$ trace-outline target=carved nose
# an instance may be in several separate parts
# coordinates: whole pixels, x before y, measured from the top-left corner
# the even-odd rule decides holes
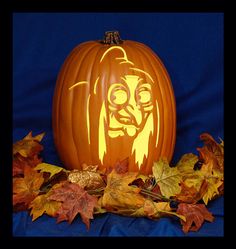
[[[141,110],[139,110],[138,106],[134,105],[128,105],[127,108],[127,110],[130,115],[131,121],[134,125],[138,127],[139,126],[141,125],[142,119],[142,114]]]

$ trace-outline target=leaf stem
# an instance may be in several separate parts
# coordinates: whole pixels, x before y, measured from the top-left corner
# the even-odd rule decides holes
[[[151,197],[153,197],[160,200],[166,201],[170,201],[170,199],[163,196],[159,194],[155,193],[152,192],[152,191],[145,189],[141,189],[140,193],[141,192],[143,194],[145,194]]]

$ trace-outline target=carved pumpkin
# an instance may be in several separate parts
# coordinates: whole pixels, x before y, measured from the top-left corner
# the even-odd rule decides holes
[[[59,73],[53,99],[53,115],[52,119],[55,144],[60,157],[66,168],[71,169],[80,169],[83,163],[97,165],[102,169],[112,167],[119,161],[129,158],[129,171],[138,171],[144,174],[151,174],[153,163],[160,158],[166,158],[170,161],[173,153],[176,136],[176,108],[173,90],[169,76],[163,64],[156,54],[148,47],[141,43],[129,40],[121,41],[118,32],[106,32],[104,41],[91,41],[80,44],[71,52],[65,61]]]

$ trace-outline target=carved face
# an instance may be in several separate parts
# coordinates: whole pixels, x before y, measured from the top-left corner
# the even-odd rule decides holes
[[[147,119],[153,108],[152,97],[152,93],[151,84],[143,81],[143,79],[138,76],[134,75],[126,75],[123,77],[121,77],[121,82],[112,84],[109,89],[108,93],[109,111],[110,111],[109,118],[109,129],[108,133],[110,137],[114,137],[126,135],[131,136],[136,136],[143,129]]]
[[[113,82],[107,83],[105,84],[109,86],[107,92],[106,96],[102,103],[99,116],[99,127],[98,131],[99,141],[98,147],[100,160],[102,163],[108,150],[108,144],[112,147],[112,140],[108,141],[108,137],[111,139],[122,137],[126,137],[130,147],[126,153],[133,154],[135,162],[139,167],[143,162],[144,158],[148,156],[148,151],[150,135],[154,133],[154,117],[153,112],[154,110],[157,121],[156,140],[156,144],[158,143],[159,133],[159,113],[158,102],[153,100],[152,87],[155,83],[149,73],[136,67],[132,61],[129,61],[124,49],[118,46],[114,46],[105,51],[100,61],[101,65],[108,56],[109,52],[116,50],[124,56],[120,57],[114,57],[113,60],[115,61],[116,69],[120,67],[121,74],[116,74],[116,77],[113,77]],[[90,104],[90,98],[97,98],[97,88],[102,85],[99,74],[94,85],[93,94],[88,96],[87,109],[87,113]],[[88,84],[88,81],[80,81],[72,86],[71,89],[79,85]],[[90,144],[89,115],[88,113],[87,115],[88,139]],[[123,72],[127,70],[127,74]]]

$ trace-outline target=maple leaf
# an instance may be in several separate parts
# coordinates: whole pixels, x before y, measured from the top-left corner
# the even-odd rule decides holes
[[[30,133],[21,140],[20,140],[13,144],[13,155],[16,155],[18,152],[21,156],[26,157],[31,157],[40,152],[43,148],[43,146],[39,143],[42,139],[44,137],[45,133],[42,133],[34,137],[32,136],[32,132],[30,132]]]
[[[205,220],[211,222],[215,219],[214,218],[210,212],[209,212],[204,204],[196,204],[180,203],[178,206],[177,213],[186,217],[186,221],[181,220],[182,228],[184,232],[185,233],[187,233],[189,231],[198,231],[202,225]]]
[[[117,173],[122,174],[126,173],[127,171],[128,173],[129,159],[130,158],[127,158],[121,161],[119,159],[114,166],[114,170],[115,169]]]
[[[133,182],[136,178],[138,173],[134,172],[128,172],[124,174],[118,174],[114,169],[107,177],[107,185],[105,189],[101,201],[104,208],[111,212],[116,211],[116,212],[121,214],[122,212],[124,215],[124,210],[127,210],[127,214],[133,212],[138,208],[142,206],[145,200],[145,198],[140,194],[139,193],[141,189],[135,186],[129,186],[129,184]]]
[[[207,188],[202,198],[205,204],[207,205],[209,200],[211,200],[215,197],[220,195],[219,188],[223,183],[224,182],[216,178],[211,177],[206,180],[207,184]]]
[[[41,216],[45,213],[49,215],[50,216],[55,217],[56,215],[56,213],[61,206],[61,202],[56,201],[54,200],[50,200],[48,197],[51,195],[52,191],[49,191],[48,193],[41,195],[38,196],[30,203],[29,208],[31,208],[30,216],[31,215],[33,216],[32,221],[36,220],[37,218]]]
[[[161,159],[156,163],[154,163],[154,165],[152,169],[154,177],[155,177],[156,181],[160,188],[162,195],[163,195],[168,198],[177,194],[181,191],[179,184],[181,180],[181,175],[177,168],[175,167],[170,167],[167,161],[162,159]]]
[[[77,184],[66,181],[59,187],[53,190],[51,194],[48,198],[49,200],[53,200],[62,202],[62,204],[58,211],[56,212],[56,216],[58,216],[57,221],[58,222],[64,221],[65,220],[71,223],[74,219],[78,213],[79,213],[82,219],[82,220],[86,225],[87,229],[89,229],[90,225],[89,220],[94,218],[93,217],[93,210],[97,203],[97,198],[94,196],[90,195],[81,187]]]
[[[189,187],[184,183],[186,182],[181,182],[181,191],[180,193],[176,195],[177,200],[182,202],[195,204],[196,203],[200,200],[202,199],[202,198],[205,194],[207,190],[208,186],[207,182],[204,179],[201,184],[200,189],[198,190],[193,186]]]
[[[40,188],[44,181],[44,179],[42,173],[39,173],[33,169],[29,166],[26,165],[24,169],[24,177],[16,178],[13,179],[13,206],[17,205],[18,204],[23,203],[25,206],[27,208],[31,201],[37,196],[40,191]]]
[[[210,174],[214,171],[216,171],[215,174],[223,174],[224,166],[224,146],[222,146],[222,143],[220,144],[217,143],[212,136],[206,133],[204,133],[200,135],[200,139],[204,141],[204,146],[201,148],[197,148],[197,151],[198,149],[200,155],[199,156],[202,161],[204,161],[204,165],[202,166],[202,170],[204,170],[209,174]]]
[[[13,166],[12,164],[13,169],[12,170],[13,176],[22,175],[24,171],[24,167],[27,165],[31,167],[35,167],[38,164],[42,162],[42,161],[43,160],[38,157],[40,152],[43,148],[43,147],[40,143],[44,135],[44,133],[42,133],[34,137],[32,137],[32,132],[30,132],[27,136],[13,144]]]
[[[12,170],[13,176],[22,175],[24,174],[24,168],[26,165],[32,167],[32,168],[36,166],[37,165],[42,162],[42,159],[37,157],[39,156],[37,155],[35,155],[31,157],[26,157],[28,158],[23,157],[19,154],[13,159],[12,164],[13,162],[12,167],[13,167]]]
[[[65,169],[61,167],[54,165],[46,163],[41,163],[39,164],[33,169],[38,170],[41,172],[45,172],[50,173],[50,177],[48,178],[52,178],[55,175],[61,172],[61,171],[65,171]]]
[[[188,153],[183,155],[176,165],[176,167],[183,177],[188,177],[188,175],[190,175],[194,173],[194,165],[198,160],[198,156],[192,153]]]

